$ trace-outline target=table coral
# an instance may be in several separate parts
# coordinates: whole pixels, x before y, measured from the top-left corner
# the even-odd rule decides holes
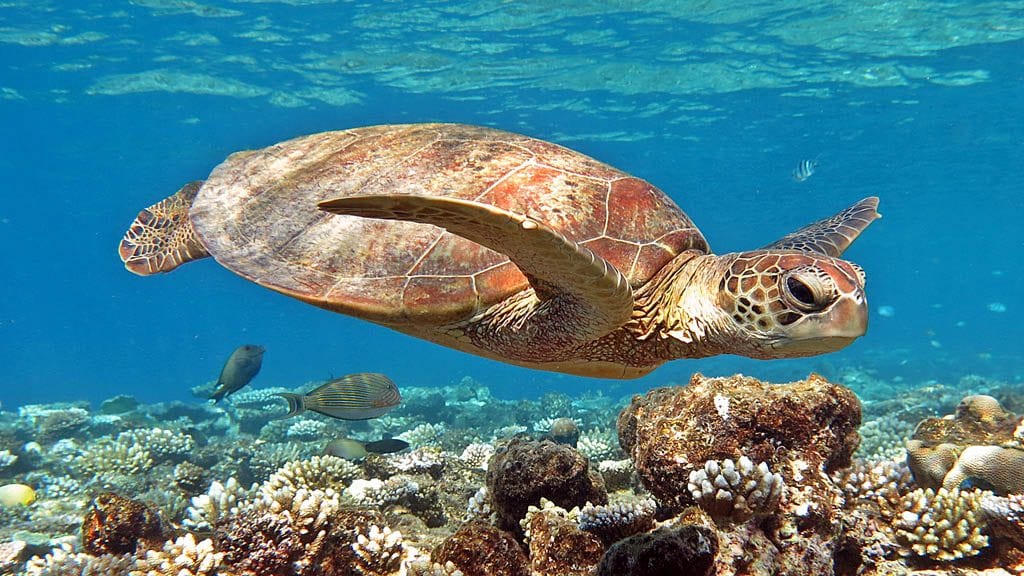
[[[967,480],[971,480],[1002,495],[1024,492],[1024,451],[1015,435],[1024,419],[1003,409],[995,398],[981,394],[963,398],[952,417],[940,418],[928,418],[920,422],[907,446],[907,461],[917,483],[924,488],[953,490],[959,487]]]

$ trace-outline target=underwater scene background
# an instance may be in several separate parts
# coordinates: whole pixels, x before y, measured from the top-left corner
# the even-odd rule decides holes
[[[0,168],[5,190],[0,208],[3,296],[0,300],[0,404],[23,467],[0,471],[3,480],[24,483],[31,473],[74,478],[83,485],[66,493],[87,500],[96,495],[82,476],[103,476],[93,464],[52,471],[19,450],[28,439],[47,451],[63,436],[36,437],[40,404],[89,402],[130,394],[144,405],[180,401],[219,424],[205,431],[212,445],[261,431],[239,430],[237,415],[207,406],[190,391],[216,378],[225,359],[239,344],[258,344],[267,350],[253,387],[290,389],[354,372],[385,372],[406,394],[405,420],[345,427],[335,421],[288,437],[284,427],[266,429],[267,442],[306,444],[295,456],[319,455],[329,432],[371,440],[423,425],[429,402],[457,403],[463,387],[489,390],[470,401],[509,402],[537,419],[568,416],[615,445],[616,417],[634,393],[689,382],[695,371],[711,377],[740,373],[768,382],[790,382],[816,373],[857,393],[874,428],[897,427],[894,463],[918,420],[952,414],[963,395],[994,394],[1009,412],[1024,412],[1021,224],[1024,216],[1024,2],[899,0],[886,2],[530,2],[338,2],[319,0],[159,0],[58,2],[0,1],[0,123],[4,128]],[[870,195],[879,195],[882,217],[844,255],[865,268],[871,316],[868,334],[840,352],[806,359],[764,362],[731,357],[673,361],[638,381],[597,380],[522,369],[449,350],[375,325],[321,310],[258,287],[207,259],[152,279],[125,272],[116,245],[138,210],[205,176],[228,155],[309,133],[368,125],[414,122],[456,122],[491,126],[566,145],[664,189],[698,225],[716,253],[756,248]],[[160,512],[178,526],[191,498],[235,474],[210,464],[200,484]],[[111,440],[141,422],[187,433],[151,413],[131,426],[81,422],[72,435]],[[498,444],[503,437],[481,413],[470,419],[476,442]],[[100,484],[133,499],[158,480],[138,485],[106,478]],[[43,521],[20,510],[0,517],[9,526]],[[280,457],[246,479],[257,484],[289,459]],[[372,480],[387,474],[365,468],[340,475]],[[672,507],[647,478],[660,507]],[[1005,563],[988,551],[988,568]],[[555,398],[577,404],[551,410]],[[181,464],[187,449],[162,464]],[[448,438],[447,451],[466,447]]]

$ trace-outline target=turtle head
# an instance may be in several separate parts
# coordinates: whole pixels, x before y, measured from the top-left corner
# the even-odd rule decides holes
[[[868,311],[864,290],[865,274],[858,265],[822,254],[787,250],[760,250],[722,256],[725,269],[718,286],[717,305],[726,314],[734,329],[728,331],[739,335],[752,349],[743,350],[745,354],[757,358],[776,358],[809,356],[841,349],[866,332]]]

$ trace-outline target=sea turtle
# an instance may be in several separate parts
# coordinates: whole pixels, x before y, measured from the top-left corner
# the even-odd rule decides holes
[[[211,255],[228,269],[260,285],[326,309],[355,316],[456,349],[523,366],[594,377],[633,378],[647,373],[668,360],[729,353],[764,359],[813,355],[839,349],[866,332],[867,316],[863,269],[838,257],[878,215],[874,196],[755,251],[715,255],[689,217],[657,187],[579,153],[548,142],[485,127],[450,124],[414,124],[377,126],[307,135],[259,150],[234,153],[203,181],[189,183],[172,196],[140,212],[119,245],[127,269],[141,275],[170,271],[181,264]]]

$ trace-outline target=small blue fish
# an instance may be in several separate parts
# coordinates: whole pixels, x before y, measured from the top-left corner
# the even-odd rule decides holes
[[[800,162],[797,168],[792,171],[792,176],[795,181],[800,182],[805,181],[813,175],[818,164],[817,159],[811,160],[804,159]]]

